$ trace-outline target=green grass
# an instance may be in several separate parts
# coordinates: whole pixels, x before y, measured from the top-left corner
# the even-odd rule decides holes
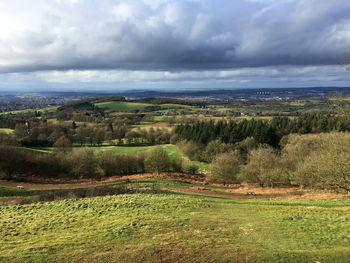
[[[16,187],[6,187],[0,186],[0,199],[2,198],[19,197],[23,197],[30,196],[34,195],[38,193],[38,190],[26,189],[20,189]],[[20,186],[20,183],[19,184]]]
[[[164,115],[160,116],[153,116],[153,120],[156,121],[165,121],[171,119],[175,119],[177,120],[185,117],[188,115]]]
[[[115,153],[120,153],[133,155],[138,153],[139,152],[144,151],[148,151],[153,149],[158,146],[123,146],[91,147],[84,147],[93,150],[97,153],[104,151],[107,151]],[[190,161],[186,158],[184,156],[180,149],[175,145],[170,144],[166,144],[164,145],[158,145],[161,147],[163,147],[171,158],[183,158],[187,161],[192,163],[199,167],[199,171],[200,173],[205,174],[207,173],[208,165],[209,164],[201,162],[195,161]],[[49,153],[53,151],[55,149],[52,147],[27,147],[26,149],[45,153]],[[77,147],[78,149],[81,147]]]
[[[155,106],[152,104],[143,103],[125,102],[120,101],[118,102],[108,102],[96,103],[95,105],[100,108],[110,110],[124,112],[128,112],[138,110],[143,110],[148,106]]]
[[[158,146],[115,146],[111,147],[93,147],[91,148],[97,151],[108,151],[116,153],[135,154],[141,151],[148,151],[153,149]],[[178,148],[177,146],[169,144],[165,145],[160,145],[160,147],[163,147],[169,155],[171,157],[182,157],[182,153],[181,152]]]
[[[103,147],[83,147],[84,148],[91,149],[97,152],[106,151],[117,153],[132,154],[130,155],[136,154],[141,151],[148,151],[153,149],[158,146],[111,146],[105,147],[101,146]],[[165,145],[158,145],[163,148],[164,148],[171,158],[172,157],[178,157],[178,158],[182,157],[182,153],[178,148],[176,145],[167,144]],[[55,149],[52,147],[27,147],[26,149],[42,152],[51,152]],[[80,149],[81,147],[77,147],[77,149]]]
[[[9,134],[13,133],[15,131],[12,129],[4,128],[0,128],[0,133],[4,133]]]
[[[161,108],[170,109],[182,109],[180,108],[186,109],[193,108],[195,107],[190,105],[176,104],[159,104],[159,106],[163,107]]]
[[[120,101],[114,102],[116,101],[113,101],[109,102],[103,102],[94,104],[98,107],[109,110],[123,112],[129,112],[137,110],[141,111],[145,109],[147,107],[153,106],[157,106],[161,107],[162,110],[175,109],[189,109],[193,107],[193,106],[177,104],[156,104],[144,103],[132,102]]]
[[[81,199],[75,199],[26,205],[0,205],[0,262],[7,262],[185,262],[265,262],[276,263],[286,262],[301,263],[318,262],[336,263],[349,262],[350,252],[350,215],[348,211],[348,199],[310,200],[273,200],[265,199],[243,200],[183,193],[179,192],[162,192],[151,194],[129,194]],[[183,187],[187,185],[166,181],[144,180],[137,183],[141,186],[154,185],[164,188]]]
[[[24,149],[31,150],[39,152],[47,152],[45,153],[52,152],[55,148],[53,147],[24,147]]]
[[[32,112],[38,111],[37,112],[53,111],[58,110],[56,109],[60,106],[50,106],[52,107],[48,107],[39,109],[28,109],[20,110],[5,112],[1,112],[0,115],[5,114],[18,114]]]
[[[159,129],[162,130],[166,130],[170,132],[172,131],[174,127],[166,126],[156,126],[151,123],[149,124],[135,125],[132,129],[133,131],[137,131],[138,129],[143,130],[149,131],[152,127],[155,130]]]

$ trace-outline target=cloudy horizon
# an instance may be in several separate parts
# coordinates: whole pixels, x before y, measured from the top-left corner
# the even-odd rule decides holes
[[[349,86],[350,73],[345,68],[349,64],[350,38],[350,2],[345,0],[220,0],[106,0],[102,1],[92,0],[1,0],[0,5],[0,90],[105,90],[150,89],[160,90],[189,89],[303,87],[318,86]]]

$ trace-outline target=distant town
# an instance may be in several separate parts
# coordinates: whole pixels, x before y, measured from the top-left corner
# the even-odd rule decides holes
[[[0,112],[8,112],[29,109],[40,109],[62,105],[68,102],[78,100],[89,98],[109,96],[124,96],[127,100],[147,98],[176,98],[196,100],[209,103],[212,102],[249,101],[288,100],[306,98],[327,98],[333,96],[340,95],[345,96],[350,94],[350,87],[312,87],[308,88],[277,88],[255,89],[214,90],[199,90],[172,92],[151,91],[145,90],[118,92],[57,92],[33,93],[9,92],[0,94]]]

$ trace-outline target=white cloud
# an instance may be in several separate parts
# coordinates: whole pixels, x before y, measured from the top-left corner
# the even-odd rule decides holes
[[[350,51],[350,2],[346,0],[219,0],[102,0],[0,0],[0,80],[9,83],[21,79],[34,82],[47,83],[101,83],[194,81],[200,83],[214,81],[235,81],[241,83],[282,79],[296,82],[297,76],[308,82],[306,74],[312,75],[312,81],[335,81],[338,75],[340,80],[346,79],[346,73],[336,70],[331,66],[340,62],[344,53]],[[323,76],[317,76],[317,71],[322,72]],[[24,74],[5,74],[22,72]]]

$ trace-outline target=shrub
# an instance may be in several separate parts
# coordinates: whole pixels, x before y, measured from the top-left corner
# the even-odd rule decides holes
[[[283,138],[281,141],[282,148],[282,165],[288,170],[291,179],[295,180],[298,184],[302,186],[322,188],[333,189],[350,189],[350,178],[348,173],[350,153],[350,133],[331,132],[333,133],[298,135],[293,134]]]
[[[63,136],[59,137],[53,145],[53,147],[55,147],[63,151],[66,151],[70,149],[72,145],[71,146],[71,142],[66,136]]]
[[[206,161],[205,155],[204,154],[205,148],[193,142],[187,141],[182,141],[177,144],[177,145],[179,149],[183,152],[185,156],[187,156],[190,160],[195,161]]]
[[[170,159],[170,170],[176,172],[182,172],[183,170],[183,159],[181,158],[174,158]]]
[[[260,186],[268,186],[272,187],[276,185],[285,184],[290,184],[289,178],[282,167],[280,159],[276,151],[272,147],[268,146],[261,146],[260,148],[250,151],[248,155],[248,163],[242,170],[241,176],[242,180],[253,183],[259,183]]]
[[[118,169],[117,164],[116,155],[114,155],[109,152],[103,152],[99,157],[99,163],[101,168],[104,172],[104,176],[109,177],[107,176],[112,176],[116,174]]]
[[[93,150],[87,149],[78,149],[80,150],[75,150],[71,152],[67,158],[70,165],[70,175],[75,178],[99,178],[103,176],[103,171],[99,165],[98,160],[98,159],[95,155]]]
[[[27,156],[29,153],[24,150],[15,147],[4,145],[0,145],[0,169],[4,175],[4,179],[10,180],[16,173],[20,173],[24,171],[26,167],[26,162],[29,158]]]
[[[322,150],[315,152],[308,156],[303,164],[299,168],[297,172],[297,179],[300,185],[314,188],[333,189],[337,190],[341,189],[343,190],[350,191],[350,150],[344,151],[339,151],[336,149],[322,149]]]
[[[159,172],[168,171],[170,170],[171,161],[167,153],[163,148],[158,146],[147,153],[145,159],[145,165],[146,171],[151,172],[155,172],[158,174]]]
[[[234,150],[234,145],[230,144],[225,144],[218,140],[214,140],[209,143],[208,144],[205,149],[204,156],[205,161],[207,162],[211,162],[214,160],[217,155],[228,152]]]
[[[183,164],[182,171],[188,173],[193,174],[197,174],[199,170],[199,167],[191,162],[184,162]]]
[[[312,136],[308,135],[299,137],[293,145],[286,145],[286,149],[287,149],[294,145],[298,145],[301,153],[302,153],[308,150],[309,145],[305,143],[305,139],[313,140],[317,141],[311,151],[304,155],[304,159],[298,162],[298,166],[294,167],[295,174],[295,178],[300,185],[311,187],[331,189],[341,189],[350,191],[350,134],[346,133],[329,133],[325,134],[321,134]],[[287,157],[288,157],[292,160],[294,155],[289,150]],[[293,158],[296,159],[301,158],[299,156]]]
[[[311,153],[321,148],[324,143],[325,136],[328,136],[324,134],[310,134],[306,135],[292,134],[282,138],[281,145],[283,148],[281,153],[282,157],[282,161],[281,165],[285,167],[289,175],[292,180],[296,180],[296,174],[298,167],[300,167]]]
[[[209,168],[209,172],[210,180],[213,181],[223,183],[225,184],[230,183],[239,183],[238,176],[241,168],[242,162],[241,158],[238,152],[236,151],[232,151],[234,152],[225,153],[218,155],[210,165]]]

